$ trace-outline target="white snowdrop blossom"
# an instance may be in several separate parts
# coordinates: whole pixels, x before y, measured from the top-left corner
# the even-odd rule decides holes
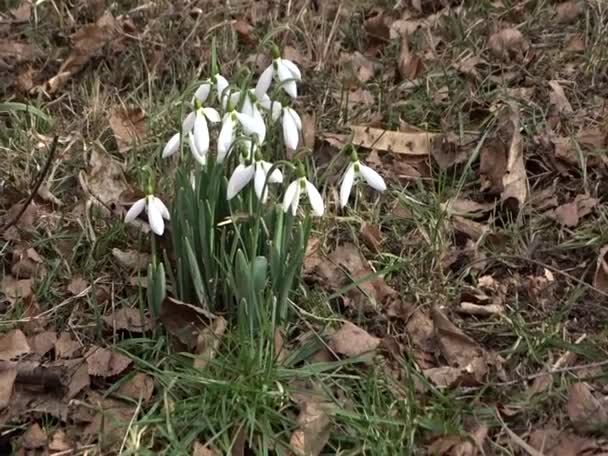
[[[182,124],[182,134],[193,134],[193,141],[189,141],[193,155],[200,162],[199,158],[206,155],[209,149],[209,130],[207,120],[213,123],[217,123],[221,121],[220,115],[214,108],[208,107],[204,107],[202,104],[207,98],[211,89],[210,83],[205,82],[199,87],[195,93],[193,101],[194,109],[184,120]],[[197,148],[192,148],[193,143]]]
[[[251,137],[259,144],[264,139],[266,132],[266,128],[262,118],[257,119],[249,115],[239,112],[232,108],[229,112],[225,114],[222,123],[222,127],[218,139],[218,155],[217,159],[219,163],[223,162],[229,153],[236,139],[236,128],[239,124],[244,134]]]
[[[284,141],[285,145],[290,149],[293,150],[297,149],[299,140],[299,135],[302,128],[302,122],[300,117],[295,110],[289,107],[285,107],[282,111],[282,125]]]
[[[288,185],[285,193],[282,206],[285,213],[290,210],[295,217],[299,205],[299,201],[302,194],[306,194],[310,202],[313,214],[316,216],[322,216],[324,212],[324,205],[323,200],[319,192],[313,184],[304,177],[299,177]]]
[[[165,224],[163,219],[170,220],[170,214],[165,204],[157,197],[151,194],[138,200],[133,205],[128,211],[125,217],[125,223],[133,222],[142,212],[145,208],[148,217],[148,221],[151,228],[154,233],[160,236],[164,233]]]
[[[349,165],[343,177],[340,189],[340,203],[341,207],[346,207],[351,191],[356,179],[361,178],[371,187],[377,191],[382,192],[386,190],[386,185],[384,179],[373,169],[363,164],[358,160],[354,160]]]
[[[175,133],[169,140],[164,147],[162,153],[162,158],[166,158],[171,156],[175,154],[175,153],[179,148],[181,136],[180,133]]]
[[[283,89],[290,97],[297,98],[297,88],[296,81],[301,81],[301,72],[295,63],[287,59],[281,58],[276,50],[272,52],[276,55],[272,63],[262,72],[256,86],[255,91],[256,96],[260,99],[266,94],[272,82],[274,77],[280,82]]]
[[[271,119],[276,122],[281,116],[283,108],[281,102],[271,100],[267,94],[264,94],[259,100],[258,102],[260,106],[271,114]]]
[[[282,173],[277,169],[272,170],[272,163],[259,159],[249,164],[243,163],[239,164],[235,169],[228,183],[227,192],[227,199],[230,200],[233,198],[253,179],[254,183],[254,188],[256,195],[262,202],[266,201],[268,194],[268,184],[273,183],[283,183],[283,178]]]

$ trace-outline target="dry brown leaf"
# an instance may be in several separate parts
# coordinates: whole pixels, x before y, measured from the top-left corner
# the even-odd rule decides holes
[[[561,431],[551,428],[537,429],[531,433],[529,439],[529,443],[532,448],[539,451],[538,455],[543,456],[578,456],[596,454],[592,451],[599,449],[593,440],[580,437],[565,431]]]
[[[570,385],[568,392],[568,399],[567,408],[568,416],[574,427],[580,432],[593,432],[608,428],[608,403],[601,401],[593,396],[590,386],[586,383],[581,382]]]
[[[599,200],[583,194],[580,194],[575,197],[575,200],[557,207],[550,215],[559,223],[563,226],[570,227],[575,227],[579,224],[580,219],[590,214],[597,205]]]
[[[371,335],[361,328],[349,322],[345,322],[340,329],[330,336],[329,347],[336,353],[350,357],[355,357],[366,354],[373,356],[373,351],[377,348],[382,340]]]
[[[196,441],[193,446],[192,456],[219,456],[219,453],[205,445],[197,441]]]
[[[412,156],[427,157],[430,151],[432,138],[436,135],[427,132],[411,133],[387,130],[363,126],[351,126],[353,133],[352,144],[371,149],[387,151]]]
[[[143,400],[143,402],[148,402],[152,397],[154,390],[154,381],[152,377],[143,373],[136,373],[135,375],[121,385],[116,392],[116,394],[138,400]]]
[[[373,62],[368,58],[359,52],[351,54],[342,53],[340,60],[344,72],[356,78],[362,84],[367,82],[373,78],[375,71]]]
[[[82,359],[74,360],[72,364],[75,368],[70,378],[68,385],[67,398],[72,399],[76,397],[81,391],[90,386],[90,378],[88,370],[88,366],[84,359],[80,358]]]
[[[368,223],[362,223],[359,233],[362,239],[368,247],[375,253],[379,253],[383,242],[383,237],[379,227]]]
[[[463,382],[463,378],[466,374],[462,368],[449,366],[441,366],[425,369],[422,371],[423,375],[429,379],[429,381],[439,388],[452,388],[461,385]]]
[[[26,22],[30,20],[32,7],[32,0],[22,0],[19,6],[10,10],[10,13],[14,20],[18,22]]]
[[[117,34],[118,29],[118,25],[110,11],[106,11],[95,23],[85,25],[71,36],[72,45],[72,49],[70,54],[60,67],[57,74],[47,81],[44,88],[48,93],[53,94],[63,86],[67,80],[84,68],[85,65],[93,58],[99,55],[105,46],[112,41]]]
[[[5,296],[6,300],[14,304],[16,301],[25,299],[32,296],[32,291],[33,279],[16,280],[12,275],[5,275],[0,284],[0,290]]]
[[[118,203],[123,192],[128,189],[121,164],[112,158],[112,156],[98,147],[93,147],[89,161],[89,170],[87,174],[82,170],[79,175],[79,181],[84,191],[92,196],[92,201],[96,203],[100,202],[107,207],[114,203]]]
[[[73,442],[70,441],[65,432],[60,430],[55,432],[51,437],[48,447],[49,450],[55,452],[66,452],[72,450],[74,446]]]
[[[110,446],[122,441],[137,410],[134,406],[125,402],[113,399],[105,399],[99,398],[96,402],[99,410],[92,421],[86,427],[83,432],[85,436],[100,436],[100,440],[106,445]],[[92,399],[91,402],[96,403]]]
[[[453,63],[454,68],[464,74],[469,75],[478,80],[480,76],[476,68],[478,64],[484,63],[483,59],[477,55],[473,55]]]
[[[428,454],[446,456],[475,456],[484,454],[483,447],[483,443],[487,436],[489,430],[487,426],[477,425],[473,431],[467,436],[462,436],[450,435],[441,437],[433,442],[428,448]]]
[[[18,329],[9,331],[0,338],[0,361],[9,361],[30,353],[31,349],[29,345],[26,337],[22,331]]]
[[[585,39],[583,35],[579,33],[574,33],[567,36],[564,46],[564,50],[570,52],[583,52],[586,50]]]
[[[315,140],[316,136],[316,117],[314,112],[310,114],[304,114],[302,117],[302,138],[304,146],[314,151]]]
[[[14,277],[21,279],[27,279],[35,277],[42,277],[46,275],[46,268],[44,264],[44,261],[34,249],[30,247],[31,248],[18,248],[14,249],[12,254],[14,263],[11,268],[11,272]]]
[[[45,447],[47,443],[47,434],[37,423],[33,423],[27,430],[22,437],[22,444],[24,448],[29,449],[33,449]]]
[[[507,157],[507,165],[505,174],[502,179],[503,184],[502,201],[511,206],[513,201],[517,204],[516,209],[521,211],[528,197],[528,180],[526,172],[524,157],[524,148],[523,139],[521,133],[520,114],[518,108],[513,106],[511,109],[510,121],[512,124],[513,134]]]
[[[376,10],[374,15],[367,18],[364,23],[365,30],[369,38],[381,43],[385,43],[389,41],[391,36],[390,32],[393,19],[381,10]]]
[[[235,19],[231,24],[233,29],[236,33],[240,41],[247,45],[251,45],[255,44],[255,40],[252,35],[254,28],[245,18]]]
[[[87,362],[89,376],[111,377],[120,374],[132,363],[131,359],[122,354],[111,351],[104,348],[93,345],[85,356]]]
[[[73,276],[68,284],[67,289],[72,295],[76,296],[84,292],[89,286],[88,282],[80,275],[76,274],[78,275]]]
[[[135,271],[144,270],[148,267],[150,260],[149,254],[129,249],[124,251],[117,248],[112,248],[112,254],[117,261],[124,267],[131,270]]]
[[[595,275],[594,274],[593,286],[601,291],[608,292],[608,244],[600,249],[597,261]]]
[[[548,83],[552,91],[549,96],[550,102],[551,104],[557,106],[558,112],[566,114],[570,114],[574,111],[572,107],[566,96],[563,88],[557,80],[550,80]]]
[[[131,147],[139,143],[143,138],[145,134],[145,113],[140,107],[124,109],[121,108],[113,110],[109,120],[110,126],[114,134],[117,144],[119,152],[124,154],[129,151]]]
[[[0,370],[0,411],[2,411],[10,402],[17,373],[17,369],[14,367],[8,367],[8,368]]]
[[[72,339],[69,333],[65,332],[60,332],[59,336],[55,345],[55,353],[57,358],[69,358],[73,356],[77,350],[79,350],[81,347],[80,343]]]
[[[204,369],[215,356],[219,347],[221,340],[225,332],[227,323],[223,317],[217,317],[210,326],[204,328],[198,336],[195,351],[194,368],[199,369]]]
[[[469,216],[473,218],[481,217],[489,211],[494,209],[494,203],[480,203],[469,199],[461,198],[453,198],[442,204],[442,208],[451,216],[455,215],[464,216]]]
[[[506,28],[495,33],[488,39],[488,45],[491,51],[498,57],[506,61],[513,59],[520,61],[525,57],[530,47],[528,42],[519,30],[512,28]]]
[[[192,350],[197,346],[199,334],[208,327],[211,322],[215,321],[218,317],[200,307],[191,305],[168,297],[161,305],[159,318],[165,327],[168,333],[172,335],[188,349]]]
[[[14,59],[17,63],[21,63],[29,61],[41,56],[42,56],[42,52],[36,47],[28,43],[17,41],[3,39],[0,43],[0,58],[5,58]]]
[[[558,23],[563,24],[569,24],[575,22],[580,14],[582,13],[582,9],[578,1],[572,0],[561,3],[557,6],[556,11],[556,18]]]
[[[461,302],[456,309],[459,313],[470,315],[483,316],[487,316],[500,315],[504,313],[505,309],[503,305],[499,304],[495,304],[481,305],[473,303],[467,302]]]
[[[307,401],[301,404],[301,408],[297,420],[298,427],[291,436],[290,443],[291,447],[298,456],[316,456],[320,454],[329,439],[332,426],[328,411],[328,405],[314,401]]]
[[[465,235],[474,241],[478,241],[483,236],[490,232],[491,232],[490,228],[486,225],[461,216],[452,216],[450,221],[453,228],[455,232],[461,233]]]
[[[142,316],[140,309],[132,308],[125,308],[127,307],[116,310],[112,315],[104,316],[103,319],[106,324],[116,330],[123,330],[135,333],[140,333],[151,330],[153,327],[153,323],[146,315]]]
[[[372,106],[375,102],[374,97],[370,91],[362,89],[351,91],[347,94],[347,101],[349,106],[360,105],[365,105]],[[341,93],[336,95],[338,99],[343,98]]]
[[[275,329],[273,337],[274,347],[274,352],[276,361],[280,364],[284,362],[288,354],[285,344],[285,334],[283,328],[279,326]]]
[[[408,34],[403,34],[401,42],[401,48],[398,60],[397,67],[400,75],[403,80],[414,80],[418,78],[424,70],[424,65],[422,59],[410,49]]]
[[[32,352],[37,354],[43,356],[53,349],[55,347],[57,340],[57,333],[53,331],[44,331],[28,338],[28,342]]]
[[[467,147],[463,147],[461,144],[468,142],[467,136],[461,137],[451,133],[438,135],[431,140],[431,154],[441,169],[445,170],[457,164],[466,162],[470,156],[470,151]],[[471,143],[476,140],[471,139]]]

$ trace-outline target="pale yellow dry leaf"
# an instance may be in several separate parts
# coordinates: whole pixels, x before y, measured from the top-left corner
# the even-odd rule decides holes
[[[192,456],[219,456],[219,453],[205,445],[197,441],[196,441],[193,446]]]
[[[154,380],[150,376],[140,372],[136,374],[127,381],[122,384],[116,392],[119,395],[128,397],[137,400],[143,400],[143,402],[148,402],[152,397],[154,390]]]
[[[329,347],[336,353],[349,357],[353,357],[373,353],[380,343],[380,339],[371,335],[363,329],[349,322],[345,322],[340,329],[330,336]]]
[[[517,204],[517,210],[521,210],[526,202],[529,194],[529,185],[525,166],[523,140],[521,133],[520,113],[518,107],[512,107],[511,110],[510,120],[513,128],[513,134],[507,158],[507,167],[506,172],[502,179],[503,187],[502,200],[508,204],[512,204],[513,199]]]
[[[197,369],[202,369],[207,366],[210,361],[214,358],[216,354],[226,329],[227,321],[222,317],[217,317],[210,326],[204,328],[198,336],[195,350],[195,354],[193,366]]]
[[[73,447],[73,445],[63,431],[56,431],[51,437],[48,447],[49,450],[55,452],[65,452],[71,450]]]
[[[22,331],[18,329],[14,329],[4,334],[0,339],[0,361],[9,361],[31,352],[31,350],[26,337]]]
[[[327,405],[314,401],[306,401],[301,405],[301,409],[297,419],[298,428],[293,433],[290,440],[290,444],[292,448],[298,456],[318,456],[321,452],[329,439],[332,426],[331,422],[327,409]]]
[[[563,88],[557,80],[552,80],[548,82],[548,83],[552,91],[549,96],[551,104],[555,105],[560,113],[570,114],[574,111],[571,105],[566,96]]]
[[[110,126],[114,134],[117,144],[119,152],[124,154],[129,151],[131,147],[141,141],[145,134],[145,114],[142,109],[137,107],[127,109],[119,108],[114,110],[111,115],[109,120]]]
[[[93,147],[89,160],[89,168],[87,173],[81,171],[79,175],[79,181],[85,192],[91,195],[91,200],[95,203],[101,203],[107,207],[114,203],[118,203],[123,192],[129,188],[125,179],[122,165],[109,154],[98,147]]]
[[[10,402],[17,373],[16,367],[10,367],[0,371],[0,411],[2,411]]]
[[[436,135],[426,132],[413,133],[387,130],[363,126],[351,126],[353,133],[352,143],[357,146],[378,150],[387,151],[412,156],[417,156],[421,157],[426,156],[430,153],[432,139]]]
[[[506,28],[495,33],[489,38],[488,43],[489,48],[496,56],[508,61],[512,59],[522,60],[529,49],[529,44],[520,31],[514,28]]]

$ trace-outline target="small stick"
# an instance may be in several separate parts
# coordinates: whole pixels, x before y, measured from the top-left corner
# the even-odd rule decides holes
[[[58,136],[55,136],[53,139],[47,160],[42,170],[39,175],[38,179],[33,188],[33,189],[28,198],[22,206],[16,216],[2,227],[2,231],[5,232],[9,228],[17,223],[24,213],[27,208],[30,204],[37,193],[45,178],[48,173],[56,151],[58,142]]]

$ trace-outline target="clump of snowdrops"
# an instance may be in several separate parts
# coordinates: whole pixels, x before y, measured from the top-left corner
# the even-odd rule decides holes
[[[240,71],[233,84],[217,71],[215,52],[212,61],[212,76],[198,85],[191,100],[190,110],[181,123],[181,130],[171,135],[162,152],[163,159],[178,156],[180,161],[173,182],[174,198],[168,206],[155,194],[154,176],[147,174],[146,196],[133,204],[124,220],[129,223],[145,211],[151,231],[158,236],[163,235],[169,222],[173,253],[159,252],[154,235],[151,235],[153,258],[148,271],[148,302],[152,312],[157,315],[168,291],[178,299],[214,311],[237,315],[241,328],[253,336],[268,322],[284,325],[289,315],[289,301],[299,286],[302,266],[313,217],[324,216],[325,204],[321,193],[307,172],[304,161],[290,161],[285,158],[299,149],[303,123],[297,111],[298,85],[302,79],[301,71],[295,63],[281,57],[279,51],[274,47],[272,62],[253,86],[249,71]],[[386,189],[384,181],[374,170],[360,162],[355,151],[350,148],[350,160],[340,184],[340,206],[347,206],[354,183],[361,180],[380,192]]]

